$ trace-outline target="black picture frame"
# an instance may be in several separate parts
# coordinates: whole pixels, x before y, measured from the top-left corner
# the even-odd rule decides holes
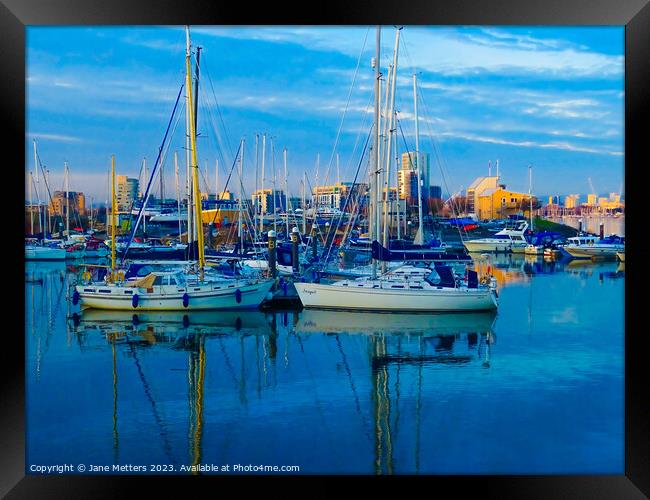
[[[22,272],[18,264],[24,257],[19,231],[23,233],[22,222],[21,164],[25,165],[25,25],[233,24],[237,25],[304,24],[336,24],[531,25],[625,25],[625,163],[626,179],[636,180],[650,164],[642,120],[649,115],[650,87],[650,8],[647,0],[629,0],[624,3],[613,0],[470,0],[439,2],[424,1],[394,2],[331,1],[283,8],[274,3],[261,4],[208,2],[199,0],[146,2],[85,0],[2,0],[0,7],[0,46],[3,68],[1,102],[6,141],[15,155],[13,161],[5,160],[4,172],[10,196],[5,205],[5,221],[14,220],[17,227],[7,235],[11,243],[4,250],[3,275],[7,282],[4,340],[1,350],[2,409],[0,413],[0,495],[10,498],[112,498],[133,492],[135,484],[145,481],[148,495],[160,490],[167,497],[173,494],[186,495],[197,482],[195,478],[159,477],[25,476],[25,451],[24,306],[22,289],[13,297],[13,278],[20,279]],[[644,378],[647,364],[645,358],[641,278],[648,275],[643,269],[640,254],[642,223],[643,181],[626,183],[627,241],[625,368],[625,474],[620,476],[437,476],[405,478],[418,482],[432,496],[444,488],[459,496],[469,492],[490,498],[643,498],[650,495],[650,392]],[[325,476],[291,478],[293,487],[304,496],[338,495],[342,491],[337,477]],[[382,492],[406,493],[404,479],[358,477],[361,487],[379,487]],[[286,496],[288,489],[277,482],[283,478],[244,477],[245,483],[263,489],[261,493]],[[241,477],[203,478],[220,481],[219,485],[241,486]],[[16,328],[9,327],[9,320],[15,320]]]

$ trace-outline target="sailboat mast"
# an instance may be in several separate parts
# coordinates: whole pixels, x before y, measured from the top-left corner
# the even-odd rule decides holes
[[[190,136],[191,144],[193,191],[194,195],[195,217],[195,225],[197,237],[199,260],[200,279],[203,280],[203,273],[205,265],[205,261],[203,241],[203,237],[201,201],[198,173],[199,168],[197,159],[195,126],[192,107],[193,102],[192,98],[191,83],[190,41],[189,26],[186,26],[186,85],[189,90],[189,95],[190,121]]]
[[[113,154],[111,157],[111,281],[114,281],[116,257],[116,221],[115,217],[116,207],[115,182],[115,157]]]
[[[286,231],[286,237],[289,238],[289,222],[288,199],[288,188],[287,165],[287,149],[286,146],[283,150],[284,175],[285,193],[285,204],[284,211],[285,209]]]
[[[67,238],[70,238],[69,225],[69,173],[68,166],[67,162],[64,162],[65,185],[66,197],[66,228]]]
[[[40,193],[39,184],[39,165],[36,140],[33,140],[34,158],[35,162],[36,178],[36,185],[35,183],[36,191],[36,195],[38,203],[39,228],[39,231],[45,235],[43,228],[43,219],[41,213]]]
[[[266,200],[264,189],[265,171],[265,162],[266,140],[266,134],[263,134],[262,141],[262,150],[261,173],[261,182],[260,209],[260,236],[263,231],[264,211],[266,203],[264,203]]]
[[[254,231],[256,230],[257,226],[258,209],[259,205],[258,201],[259,199],[258,187],[259,173],[258,169],[259,167],[259,152],[258,148],[259,144],[259,134],[255,134],[255,198],[251,201],[253,201],[253,216],[254,214],[253,225]]]
[[[422,174],[421,170],[422,166],[420,163],[419,138],[419,118],[417,104],[417,76],[414,72],[413,77],[414,107],[415,121],[415,164],[417,176],[418,192],[418,231],[414,243],[419,245],[423,244],[423,209],[422,205],[423,201],[422,192]]]
[[[175,179],[175,183],[177,202],[178,224],[179,232],[179,238],[182,233],[181,208],[180,207],[180,186],[179,177],[178,156],[177,151],[175,151],[174,154]]]
[[[394,116],[396,72],[397,66],[400,33],[402,28],[397,28],[395,43],[390,93],[390,106],[389,115],[388,133],[386,149],[386,163],[385,174],[386,198],[384,209],[384,224],[383,245],[388,249],[388,244],[389,222],[388,218],[390,203],[390,176],[391,152],[394,130]]]
[[[397,143],[397,134],[394,134],[393,139],[394,137],[395,163],[395,175],[396,197],[396,204],[397,226],[397,238],[401,240],[400,215],[400,207],[399,184],[399,159]],[[396,121],[397,119],[396,115],[395,117]]]
[[[272,188],[272,198],[273,220],[273,230],[277,233],[276,208],[276,182],[277,176],[276,178],[275,159],[275,154],[273,138],[271,136],[271,151],[272,155],[271,162],[273,179]]]
[[[529,165],[529,192],[530,214],[530,230],[533,231],[533,214],[532,209],[533,211],[532,196],[532,165]]]
[[[240,146],[241,154],[240,158],[239,179],[239,202],[238,207],[239,211],[238,218],[238,232],[240,247],[240,253],[244,254],[243,253],[244,248],[243,245],[242,216],[242,207],[243,185],[243,171],[244,155],[245,139],[242,139]]]
[[[302,219],[303,235],[306,234],[306,172],[303,173],[302,188],[302,198],[301,202],[302,210]]]
[[[28,191],[29,204],[30,222],[30,236],[33,236],[34,232],[34,228],[33,205],[33,199],[32,188],[33,176],[31,171],[29,172]]]
[[[192,190],[190,164],[190,132],[191,128],[190,123],[190,86],[186,85],[185,93],[186,101],[185,111],[186,113],[186,133],[185,137],[186,169],[186,187],[187,209],[187,241],[188,245],[192,243],[194,239],[193,226],[192,221],[193,217],[192,208]],[[189,52],[189,46],[186,51]]]
[[[146,232],[146,205],[148,196],[147,194],[146,199],[144,195],[142,200],[143,206],[143,219],[142,217],[143,225],[143,230],[145,234]],[[143,170],[144,184],[148,186],[148,180],[146,162],[146,158],[147,157],[143,158]],[[145,191],[146,193],[146,188]]]
[[[379,144],[379,126],[378,122],[379,118],[379,80],[381,76],[380,71],[380,52],[381,26],[378,25],[376,29],[376,54],[374,62],[375,76],[374,93],[375,91],[374,122],[373,147],[372,149],[370,173],[371,192],[368,221],[369,235],[371,242],[378,237],[375,226],[375,222],[377,206],[377,173],[379,165],[379,156],[378,152]],[[372,262],[372,278],[376,279],[377,261],[373,257]]]

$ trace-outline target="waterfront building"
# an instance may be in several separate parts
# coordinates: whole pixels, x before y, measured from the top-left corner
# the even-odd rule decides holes
[[[224,199],[217,200],[213,199],[207,200],[203,200],[202,205],[202,218],[203,224],[207,224],[214,223],[218,225],[225,224],[235,223],[239,221],[239,199],[230,198],[226,200]],[[246,214],[251,208],[251,201],[244,199],[242,202],[241,212],[244,223],[250,220],[250,216]]]
[[[593,206],[592,207],[597,205],[597,195],[595,194],[588,194],[587,198],[587,202],[586,205],[591,206]]]
[[[478,215],[479,203],[479,198],[484,195],[490,190],[490,193],[494,193],[498,188],[499,176],[489,176],[485,177],[479,177],[473,181],[471,185],[467,189],[466,193],[467,211],[468,214],[474,214]]]
[[[116,175],[116,190],[117,212],[125,212],[130,210],[138,195],[139,187],[139,183],[138,179],[128,177],[124,175]]]
[[[420,152],[419,155],[419,160],[422,167],[421,175],[423,186],[430,186],[430,158],[428,153]],[[401,158],[402,162],[401,170],[409,170],[416,171],[417,164],[416,153],[413,151],[403,153]]]
[[[51,216],[58,215],[62,217],[66,217],[66,207],[69,206],[70,214],[77,213],[82,216],[85,215],[85,197],[83,193],[70,191],[68,193],[68,203],[66,203],[66,191],[54,191],[49,207],[49,213]]]
[[[362,183],[358,183],[355,185],[351,182],[339,182],[335,184],[327,186],[317,186],[313,188],[312,193],[315,206],[333,210],[343,210],[346,206],[347,200],[352,197],[347,205],[346,211],[352,210],[353,205],[352,201],[358,200],[359,194],[363,195],[367,192],[368,186]],[[396,197],[397,193],[397,188],[392,188],[391,195]]]
[[[251,200],[257,215],[264,214],[272,214],[275,207],[276,212],[284,210],[285,200],[285,196],[284,191],[280,190],[266,189],[259,189],[252,194]]]
[[[506,218],[510,215],[514,215],[523,212],[529,212],[530,200],[529,194],[516,192],[507,190],[505,184],[501,184],[496,188],[491,188],[483,190],[481,195],[478,198],[478,209],[476,214],[480,220],[491,219],[501,219]]]
[[[574,209],[579,206],[579,202],[580,196],[579,194],[573,194],[565,196],[564,205],[565,209]]]

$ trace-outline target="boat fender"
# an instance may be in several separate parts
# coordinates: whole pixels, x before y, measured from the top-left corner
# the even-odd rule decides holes
[[[137,308],[139,300],[139,296],[138,294],[134,294],[132,297],[132,306],[133,308]]]
[[[189,304],[189,295],[186,293],[184,293],[182,297],[182,301],[183,307],[187,308]]]
[[[190,322],[188,315],[184,315],[182,319],[182,323],[185,328],[186,328],[189,326]]]
[[[73,293],[72,297],[72,301],[73,305],[77,305],[79,301],[80,296],[78,291],[76,289]]]
[[[134,314],[132,317],[132,324],[134,325],[138,325],[139,323],[139,318],[137,314]]]
[[[235,292],[235,298],[237,303],[241,303],[242,297],[242,295],[240,289],[237,289]]]

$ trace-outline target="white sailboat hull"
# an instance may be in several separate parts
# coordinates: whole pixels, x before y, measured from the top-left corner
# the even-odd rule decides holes
[[[149,289],[112,286],[78,285],[74,288],[79,294],[79,300],[82,307],[109,310],[147,311],[202,310],[257,308],[268,296],[274,281],[269,280],[253,284],[244,285],[211,283],[183,288],[171,286],[175,291],[165,290],[168,286],[156,286]],[[187,292],[190,296],[186,307],[183,303],[183,297]],[[133,297],[136,293],[138,297],[137,307],[133,305]],[[240,293],[240,301],[237,300],[237,289]]]
[[[422,312],[449,311],[476,311],[496,309],[497,303],[495,293],[488,289],[461,289],[447,288],[431,290],[387,289],[350,286],[346,287],[326,284],[308,283],[294,283],[303,307],[309,308],[390,311],[418,311]]]

